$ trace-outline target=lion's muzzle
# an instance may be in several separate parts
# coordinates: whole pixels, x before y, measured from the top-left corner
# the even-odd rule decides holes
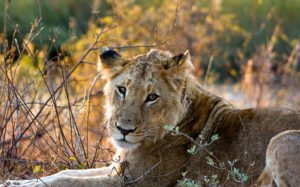
[[[119,131],[125,136],[130,133],[134,132],[136,129],[137,128],[133,128],[127,129],[117,125],[118,126],[116,126]]]

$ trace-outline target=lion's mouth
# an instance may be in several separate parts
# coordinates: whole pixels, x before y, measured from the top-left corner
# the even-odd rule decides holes
[[[130,142],[123,138],[124,139],[117,139],[113,138],[114,141],[113,141],[116,146],[124,149],[133,149],[137,148],[139,144],[138,143],[134,143]]]
[[[116,141],[125,142],[127,143],[134,144],[128,141],[124,138],[123,139],[119,139]]]
[[[137,144],[132,142],[131,142],[127,140],[124,138],[122,139],[117,139],[115,140],[122,143],[133,144],[131,145]]]
[[[142,137],[137,136],[133,135],[130,134],[126,135],[123,134],[118,131],[114,130],[110,131],[112,139],[113,144],[117,147],[124,149],[132,149],[130,150],[137,148],[141,143]]]

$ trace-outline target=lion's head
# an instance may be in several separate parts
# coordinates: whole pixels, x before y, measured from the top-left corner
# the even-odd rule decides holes
[[[171,125],[175,126],[181,119],[186,109],[183,102],[185,92],[186,80],[193,66],[191,62],[189,52],[187,51],[174,57],[169,51],[152,50],[146,54],[140,55],[130,59],[123,59],[120,54],[113,50],[107,50],[100,55],[100,67],[104,77],[108,81],[105,87],[106,103],[106,112],[107,122],[114,144],[119,147],[125,149],[134,149],[142,144],[152,143],[164,137],[166,131],[164,128],[165,125]]]

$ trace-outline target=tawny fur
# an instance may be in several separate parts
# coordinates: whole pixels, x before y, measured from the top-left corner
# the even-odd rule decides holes
[[[270,142],[267,149],[266,156],[266,165],[263,172],[258,179],[256,183],[259,186],[265,186],[272,185],[273,180],[278,187],[298,187],[300,184],[300,130],[290,130],[279,134],[273,137]]]
[[[265,153],[269,140],[275,135],[285,130],[292,129],[300,129],[300,112],[287,109],[248,109],[240,110],[234,108],[223,99],[203,90],[191,74],[192,67],[189,52],[174,57],[169,51],[152,50],[147,54],[140,55],[131,59],[124,59],[112,51],[101,54],[101,67],[107,82],[105,89],[107,113],[107,123],[113,139],[117,147],[116,160],[111,167],[91,170],[64,171],[52,176],[41,178],[43,182],[34,180],[26,181],[9,181],[8,183],[17,186],[45,186],[44,181],[47,185],[58,186],[118,186],[122,184],[142,186],[174,186],[182,176],[182,172],[188,171],[186,177],[198,181],[203,181],[203,177],[217,174],[222,186],[242,186],[228,177],[228,171],[217,169],[207,164],[205,158],[207,151],[201,151],[195,155],[191,155],[186,150],[192,146],[190,139],[183,136],[175,136],[163,128],[166,125],[179,127],[179,131],[198,141],[200,134],[208,140],[214,134],[218,134],[221,138],[206,149],[211,152],[224,163],[237,159],[236,168],[250,177],[244,185],[248,186],[254,183],[264,166]],[[131,130],[126,136],[127,142],[119,141],[123,136],[116,126]],[[156,93],[160,96],[154,101],[148,102],[147,97],[152,93]],[[122,94],[124,89],[119,87],[126,87],[126,94]]]

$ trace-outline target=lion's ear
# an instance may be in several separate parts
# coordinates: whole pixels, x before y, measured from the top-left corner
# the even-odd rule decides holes
[[[125,63],[125,62],[121,56],[120,54],[113,50],[106,47],[105,47],[101,49],[101,52],[99,56],[98,69],[99,71],[103,72],[105,78],[110,78],[112,75],[113,74],[121,69]]]
[[[182,53],[172,57],[165,65],[165,69],[174,69],[174,68],[179,70],[183,70],[184,71],[193,69],[194,67],[192,63],[190,54],[188,50],[184,52],[186,53]]]

